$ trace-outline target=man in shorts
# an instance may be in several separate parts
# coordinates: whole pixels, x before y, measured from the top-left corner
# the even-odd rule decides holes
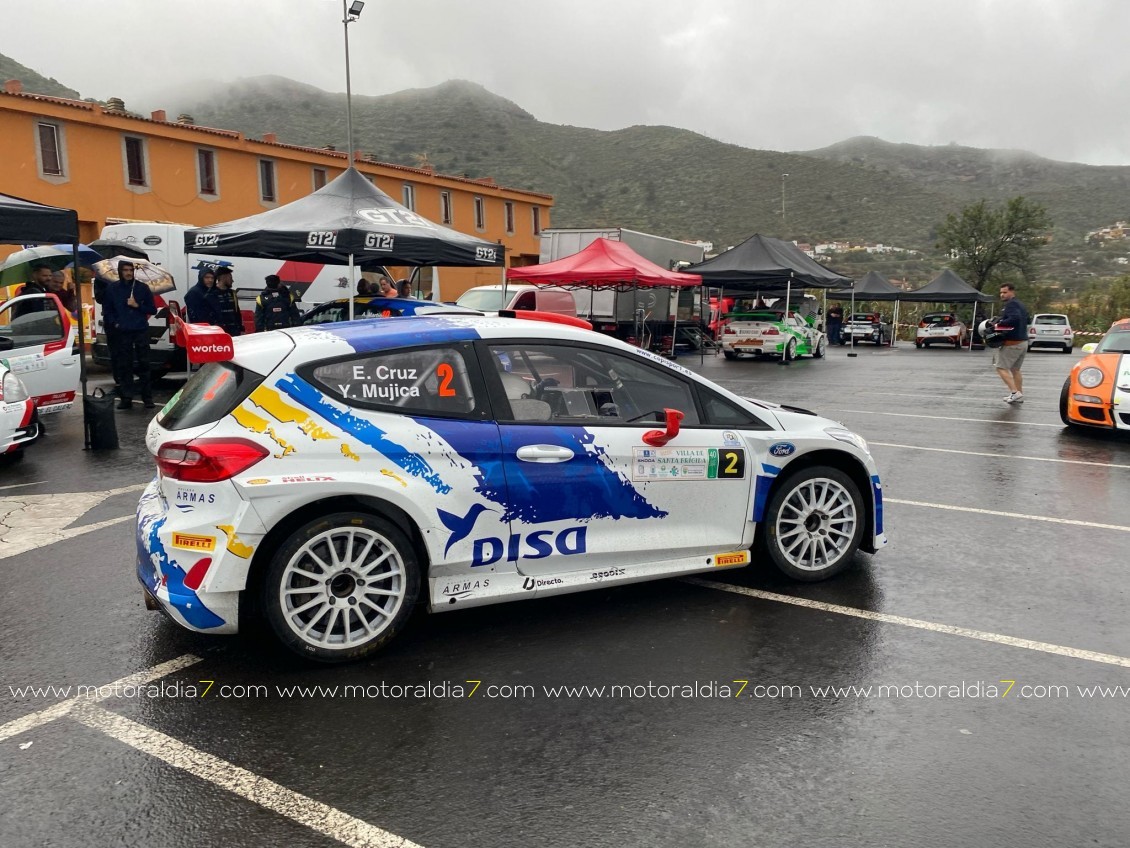
[[[1001,316],[996,320],[996,326],[1007,329],[1002,346],[994,351],[993,364],[998,374],[1011,393],[1002,400],[1009,404],[1024,403],[1021,368],[1028,348],[1028,330],[1029,318],[1027,310],[1021,302],[1016,299],[1015,287],[1009,283],[1005,283],[1000,286],[999,295],[1003,305]]]

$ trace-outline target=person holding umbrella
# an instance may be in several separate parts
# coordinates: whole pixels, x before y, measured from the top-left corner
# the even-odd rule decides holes
[[[149,351],[149,318],[157,313],[152,291],[148,286],[134,280],[134,263],[122,260],[118,263],[117,278],[106,285],[102,301],[104,326],[113,330],[107,334],[115,379],[118,383],[119,409],[130,409],[135,391],[135,373],[139,384],[140,394],[145,408],[150,409],[155,407],[152,397]]]

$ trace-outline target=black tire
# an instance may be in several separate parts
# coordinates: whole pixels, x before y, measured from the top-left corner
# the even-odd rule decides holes
[[[923,343],[916,340],[915,345],[916,349],[922,349],[923,347]]]
[[[734,360],[737,358],[737,354],[732,351],[724,350],[723,353],[725,359],[730,360]]]
[[[826,354],[826,337],[821,336],[812,354],[814,358],[824,358]]]
[[[1071,379],[1069,376],[1065,381],[1062,388],[1059,400],[1059,413],[1062,423],[1068,427],[1073,427],[1078,426],[1068,417],[1068,407]]]
[[[846,473],[830,466],[811,466],[787,475],[775,487],[766,507],[764,519],[758,527],[753,551],[758,558],[767,560],[788,577],[803,582],[814,582],[827,579],[841,572],[851,564],[862,540],[866,511],[860,490]],[[809,485],[813,494],[820,492],[819,502],[828,493],[844,505],[833,518],[820,509],[807,512],[806,524],[789,533],[787,526],[795,517],[805,515],[806,489]],[[797,563],[810,548],[799,548],[805,541],[822,543],[831,538],[838,546],[831,557],[825,549],[822,562],[815,556],[816,546],[812,545],[813,563],[806,567]]]
[[[788,362],[794,361],[797,357],[796,351],[797,349],[797,343],[795,338],[790,338],[786,345],[782,355],[783,361]]]
[[[273,632],[286,647],[300,656],[326,663],[349,662],[376,653],[397,635],[412,613],[421,585],[420,567],[415,550],[404,533],[385,518],[362,512],[341,512],[320,517],[301,526],[282,544],[270,562],[262,586],[262,607]],[[319,582],[291,570],[301,564],[303,572],[328,576]],[[336,566],[332,564],[335,559],[344,560]],[[359,534],[361,550],[356,548]]]
[[[1065,345],[1061,351],[1065,354],[1069,354],[1073,352],[1073,345]]]

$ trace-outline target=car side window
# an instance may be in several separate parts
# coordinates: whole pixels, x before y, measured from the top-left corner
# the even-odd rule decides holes
[[[408,414],[466,417],[480,417],[479,400],[468,359],[471,349],[469,344],[438,347],[424,347],[365,354],[308,366],[298,371],[302,376],[330,396],[350,406]]]
[[[7,350],[57,341],[63,339],[63,324],[61,316],[53,301],[44,296],[40,297],[29,296],[25,299],[15,301],[0,310],[0,350]]]
[[[616,352],[581,346],[530,342],[489,345],[485,367],[497,383],[496,392],[506,404],[499,403],[495,416],[501,421],[536,422],[597,426],[651,426],[665,421],[665,408],[674,408],[684,413],[683,425],[696,426],[700,420],[692,386],[672,372]]]
[[[699,395],[704,415],[704,424],[725,426],[743,429],[770,430],[774,428],[753,413],[739,407],[702,386],[698,386]]]

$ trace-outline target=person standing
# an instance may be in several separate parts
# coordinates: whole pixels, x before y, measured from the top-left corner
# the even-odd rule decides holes
[[[998,327],[1007,329],[1002,346],[994,350],[993,364],[998,374],[1011,393],[1003,399],[1005,403],[1014,404],[1024,402],[1021,368],[1028,348],[1028,329],[1029,317],[1026,307],[1016,298],[1015,287],[1010,283],[1005,283],[1000,286],[999,295],[1003,304],[1002,313],[995,323]]]
[[[219,315],[214,302],[212,292],[215,285],[216,274],[212,268],[203,268],[198,275],[198,282],[185,294],[185,304],[187,312],[187,320],[191,323],[201,323],[219,326]]]
[[[842,344],[841,339],[841,330],[843,322],[843,308],[838,304],[834,304],[828,309],[827,320],[829,340],[829,344],[836,345]]]
[[[232,337],[242,335],[243,331],[242,313],[239,306],[237,294],[233,287],[233,274],[228,268],[220,268],[216,273],[215,285],[210,291],[208,299],[215,313],[216,319],[215,324],[220,327]]]
[[[295,326],[299,321],[300,316],[288,289],[282,285],[279,276],[272,274],[265,277],[266,289],[256,298],[255,327],[259,332]]]
[[[114,330],[108,333],[114,376],[118,383],[119,409],[130,409],[135,392],[138,388],[145,408],[153,408],[150,361],[149,320],[157,311],[152,293],[148,286],[135,280],[133,263],[122,261],[118,263],[118,279],[108,284],[105,290],[103,302],[103,325]],[[135,375],[139,384],[135,386]]]

